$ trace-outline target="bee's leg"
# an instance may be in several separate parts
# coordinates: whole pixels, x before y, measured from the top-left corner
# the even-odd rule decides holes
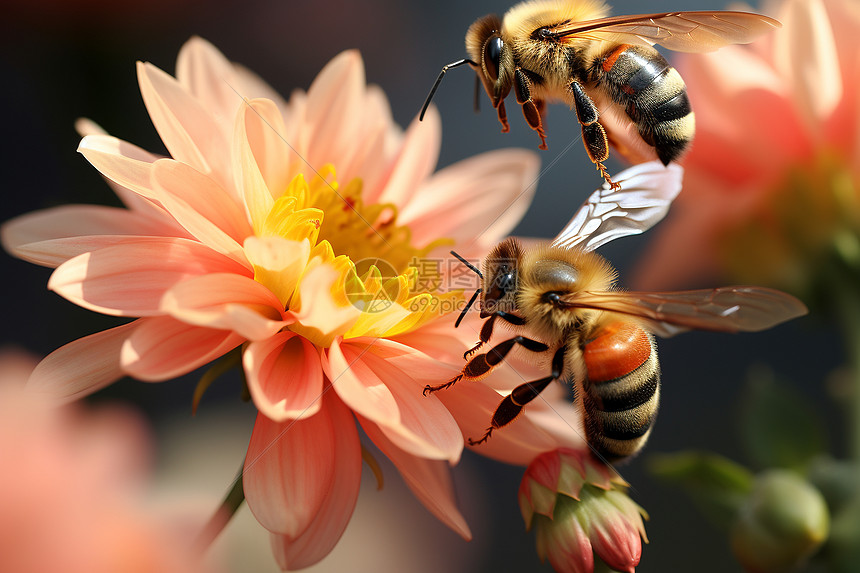
[[[500,318],[514,325],[521,326],[525,324],[525,319],[502,311],[497,311],[489,317],[482,327],[480,334],[480,339],[478,343],[464,353],[464,359],[468,360],[470,356],[474,353],[490,340],[493,331],[495,319]]]
[[[491,423],[484,436],[477,440],[468,439],[468,443],[473,446],[485,442],[491,435],[493,430],[500,428],[512,422],[522,411],[525,405],[537,397],[550,383],[558,378],[563,370],[565,349],[563,345],[555,354],[552,361],[552,371],[550,376],[537,380],[519,385],[506,397],[502,401],[494,412]]]
[[[568,88],[573,100],[577,118],[582,128],[583,142],[590,160],[596,165],[601,175],[609,185],[611,189],[619,189],[620,185],[612,181],[603,163],[609,156],[609,141],[605,129],[599,122],[599,113],[596,106],[578,81],[574,79],[570,83]]]
[[[541,140],[540,149],[547,150],[546,137],[542,123],[542,114],[546,104],[541,100],[533,100],[531,92],[532,79],[528,76],[532,75],[535,79],[541,79],[540,77],[530,72],[528,73],[519,67],[516,66],[514,80],[517,102],[522,105],[523,113],[527,122],[531,128],[537,132]]]
[[[505,105],[504,100],[500,100],[497,109],[498,116],[499,120],[502,125],[502,133],[508,133],[510,128],[507,118]]]
[[[424,395],[438,391],[449,387],[458,381],[464,378],[475,381],[482,379],[488,375],[494,367],[501,363],[513,347],[518,344],[533,352],[545,352],[549,347],[544,343],[521,336],[517,336],[500,343],[491,348],[487,353],[477,355],[468,362],[461,373],[446,383],[436,386],[426,385],[423,391]]]

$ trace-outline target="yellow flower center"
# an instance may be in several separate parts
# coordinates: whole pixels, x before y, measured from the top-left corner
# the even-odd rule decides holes
[[[462,291],[441,292],[440,280],[431,280],[434,266],[426,264],[428,252],[452,240],[440,239],[420,248],[412,245],[410,228],[397,224],[397,208],[390,204],[365,204],[361,198],[362,184],[360,179],[354,179],[342,187],[336,181],[334,168],[328,164],[308,182],[301,174],[296,176],[282,195],[275,200],[264,221],[254,221],[257,236],[246,240],[245,251],[254,266],[256,280],[268,287],[298,319],[288,328],[322,347],[329,347],[337,337],[389,337],[408,332],[436,317],[454,309],[462,298]]]

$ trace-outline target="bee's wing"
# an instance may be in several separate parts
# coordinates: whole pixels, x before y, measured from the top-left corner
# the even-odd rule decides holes
[[[607,39],[622,42],[646,43],[650,45],[659,44],[668,49],[685,52],[705,52],[712,51],[729,44],[747,43],[764,33],[781,27],[780,21],[758,14],[734,11],[690,11],[610,17],[596,20],[573,22],[545,28],[543,33],[547,38],[558,39],[575,36],[598,40]]]
[[[750,332],[763,330],[808,312],[804,304],[793,296],[773,289],[747,286],[732,286],[712,289],[654,293],[615,291],[574,293],[561,298],[561,303],[570,308],[586,308],[609,311],[635,317],[654,333],[666,337],[691,329],[730,332],[746,331]]]
[[[679,165],[671,164],[667,167],[657,160],[632,167],[613,177],[614,181],[622,184],[620,190],[612,191],[607,183],[591,195],[553,242],[552,246],[568,248],[577,246],[589,252],[616,238],[641,233],[648,229],[664,217],[672,201],[680,193],[683,170]]]

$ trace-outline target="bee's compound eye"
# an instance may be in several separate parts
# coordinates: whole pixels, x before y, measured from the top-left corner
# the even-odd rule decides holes
[[[505,265],[501,267],[500,273],[496,277],[494,287],[500,291],[500,296],[503,296],[516,288],[514,270]]]
[[[489,77],[494,81],[498,81],[501,54],[504,43],[498,35],[492,35],[487,41],[484,46],[483,57],[483,61],[484,67]]]

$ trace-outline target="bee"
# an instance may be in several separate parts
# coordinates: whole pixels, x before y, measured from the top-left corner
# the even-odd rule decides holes
[[[547,149],[543,118],[547,101],[562,101],[575,111],[587,154],[607,182],[616,189],[603,163],[609,156],[610,144],[634,164],[659,159],[665,165],[678,159],[690,145],[695,131],[694,117],[681,76],[652,45],[657,43],[668,49],[687,52],[708,52],[732,43],[747,43],[765,32],[782,26],[778,21],[758,14],[726,11],[680,12],[608,17],[609,8],[601,0],[534,0],[515,5],[501,19],[493,13],[474,22],[466,33],[466,47],[469,57],[444,66],[422,107],[421,119],[447,70],[467,64],[474,69],[498,113],[503,132],[510,131],[504,101],[513,88],[528,125],[540,136],[540,149]],[[476,108],[478,99],[476,79]]]
[[[461,258],[482,280],[481,286],[457,318],[456,327],[480,293],[480,315],[484,320],[478,344],[465,353],[466,364],[461,373],[442,385],[425,387],[424,395],[448,388],[460,381],[480,381],[489,375],[515,347],[521,347],[549,371],[545,377],[520,384],[501,400],[483,437],[468,439],[471,446],[487,441],[494,431],[514,421],[526,405],[555,380],[571,382],[583,423],[584,437],[597,454],[612,462],[634,455],[647,442],[657,413],[660,395],[660,371],[654,334],[667,337],[690,329],[731,332],[762,330],[807,313],[804,304],[790,295],[764,287],[740,286],[673,292],[634,292],[618,289],[615,269],[593,250],[619,237],[640,233],[662,219],[681,186],[682,168],[654,161],[631,168],[618,176],[625,188],[616,192],[606,183],[587,200],[564,230],[552,242],[528,247],[511,237],[501,242],[485,258],[482,271]],[[513,336],[483,351],[499,322],[514,331]]]

